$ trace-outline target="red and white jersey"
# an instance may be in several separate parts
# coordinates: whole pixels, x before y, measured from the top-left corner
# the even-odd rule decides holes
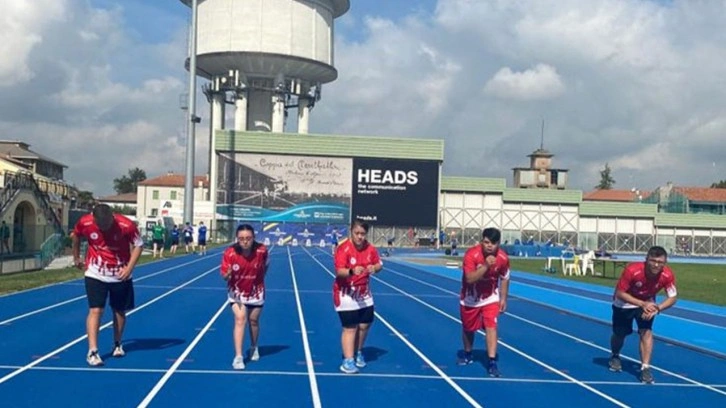
[[[80,218],[73,230],[73,234],[80,238],[86,238],[88,242],[88,248],[85,260],[86,266],[85,276],[97,279],[106,282],[119,282],[118,275],[130,260],[131,246],[142,247],[143,242],[136,224],[125,216],[118,214],[114,214],[114,221],[110,229],[103,232],[96,224],[92,214],[86,214]]]
[[[343,277],[336,277],[333,286],[333,298],[336,311],[346,311],[363,309],[374,304],[369,285],[370,277],[369,273],[365,272],[358,275]],[[367,268],[372,265],[383,264],[375,247],[366,241],[361,250],[358,250],[349,238],[340,244],[336,251],[334,262],[335,270],[344,269],[350,269],[357,266]]]
[[[640,300],[655,302],[655,295],[664,288],[668,297],[676,297],[677,293],[674,274],[668,266],[664,266],[657,279],[648,279],[645,272],[646,262],[629,263],[624,269],[616,286],[616,291],[619,290],[627,293]],[[613,305],[622,308],[637,308],[638,306],[625,301],[613,295]]]
[[[231,269],[231,275],[227,282],[228,288],[228,298],[231,303],[240,303],[253,306],[260,306],[264,304],[265,294],[264,278],[269,264],[268,250],[263,244],[256,242],[252,245],[250,256],[245,256],[236,252],[234,245],[227,248],[223,255],[220,272],[224,277]]]
[[[477,245],[467,250],[464,256],[463,261],[462,287],[460,295],[460,304],[469,307],[479,307],[499,301],[499,292],[498,288],[499,280],[508,280],[510,276],[510,266],[507,254],[501,249],[497,250],[495,263],[491,266],[480,280],[472,284],[466,282],[466,274],[473,273],[481,265],[485,264],[486,257],[484,253],[481,245]]]

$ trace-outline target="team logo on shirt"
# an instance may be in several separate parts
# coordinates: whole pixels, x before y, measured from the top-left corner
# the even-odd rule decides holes
[[[634,283],[636,284],[635,285],[637,288],[641,288],[643,284],[641,283],[643,282],[638,281]]]
[[[237,264],[234,264],[232,267],[233,271],[238,271],[240,268],[241,267]]]
[[[353,258],[350,258],[350,261],[351,265],[356,265],[357,263],[357,261],[355,257],[351,257]]]
[[[90,237],[92,240],[96,240],[100,237],[99,236],[96,232],[92,232],[90,235]]]

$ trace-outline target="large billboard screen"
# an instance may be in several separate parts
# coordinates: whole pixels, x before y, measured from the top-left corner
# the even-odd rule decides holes
[[[355,158],[353,162],[352,219],[364,219],[374,225],[435,227],[437,223],[438,199],[439,163],[434,161],[400,160],[388,159]]]
[[[217,206],[218,219],[225,219],[288,222],[348,224],[350,215],[352,158],[313,157],[246,153],[220,153],[218,163]]]

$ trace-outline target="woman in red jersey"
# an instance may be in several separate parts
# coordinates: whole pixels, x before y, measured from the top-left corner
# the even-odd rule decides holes
[[[253,227],[248,224],[242,224],[237,228],[236,233],[237,242],[224,251],[221,267],[221,274],[227,282],[228,290],[228,298],[234,314],[235,323],[233,334],[235,353],[235,357],[232,364],[234,369],[241,370],[245,368],[244,359],[242,353],[245,326],[248,320],[250,324],[249,328],[251,345],[249,353],[249,361],[255,361],[259,359],[258,343],[259,331],[259,319],[265,299],[265,292],[264,281],[269,261],[267,248],[262,244],[254,240],[255,236]]]
[[[366,363],[362,350],[370,325],[373,321],[374,315],[373,299],[369,286],[370,275],[377,273],[382,269],[382,263],[376,248],[365,239],[370,226],[363,221],[354,220],[350,228],[350,238],[341,242],[336,251],[334,260],[335,264],[336,276],[333,287],[334,304],[340,318],[343,328],[341,338],[341,342],[344,359],[340,367],[341,371],[347,374],[357,373],[359,368],[365,367]]]

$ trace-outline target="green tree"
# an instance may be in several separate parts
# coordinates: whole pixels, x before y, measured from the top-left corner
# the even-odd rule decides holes
[[[117,193],[117,194],[134,193],[137,191],[137,186],[139,182],[146,180],[147,177],[145,171],[137,167],[128,170],[128,174],[121,177],[113,180],[114,185],[114,189]]]
[[[720,180],[720,181],[716,183],[712,183],[711,188],[726,188],[726,180]]]
[[[608,163],[606,163],[604,169],[600,171],[600,176],[601,178],[599,184],[594,188],[601,190],[610,190],[616,182],[611,174],[611,169]]]
[[[94,197],[92,192],[79,190],[77,191],[76,206],[79,208],[84,208],[88,209],[92,208],[95,201]]]

